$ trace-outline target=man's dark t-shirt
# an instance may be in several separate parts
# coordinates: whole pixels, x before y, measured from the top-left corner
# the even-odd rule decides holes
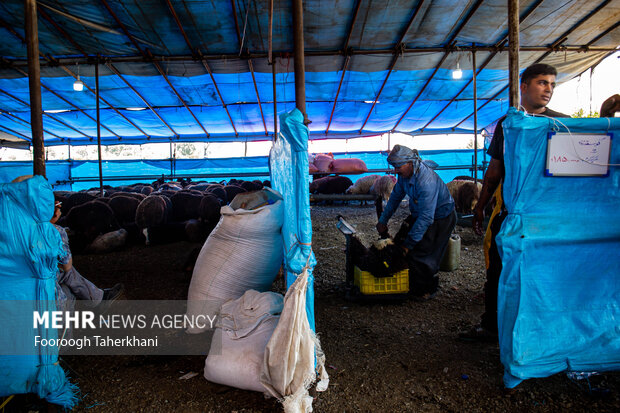
[[[492,158],[503,162],[504,158],[503,149],[504,143],[503,126],[502,128],[503,121],[507,116],[503,116],[498,122],[492,139],[488,149],[487,154]],[[542,116],[558,118],[567,118],[571,116],[569,116],[547,108],[540,114],[535,114],[532,116]]]

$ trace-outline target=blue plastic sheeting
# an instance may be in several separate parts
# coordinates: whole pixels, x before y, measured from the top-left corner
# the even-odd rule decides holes
[[[121,86],[125,84],[115,75],[100,76],[100,90],[103,97],[126,118],[120,117],[115,110],[103,104],[101,108],[101,136],[103,144],[160,142],[175,138],[175,132],[183,140],[218,141],[239,140],[237,134],[247,140],[266,140],[265,127],[271,134],[273,130],[273,104],[263,104],[259,107],[250,72],[234,74],[213,74],[219,91],[225,97],[234,126],[220,102],[212,79],[208,74],[192,77],[168,76],[169,80],[182,95],[190,110],[179,105],[179,100],[162,76],[123,76],[148,102],[157,102],[156,112],[170,127],[166,126],[151,110],[131,111],[123,108],[144,107],[144,102]],[[432,70],[409,70],[393,71],[379,100],[370,114],[372,100],[389,71],[369,73],[348,71],[332,117],[333,100],[341,78],[341,72],[306,72],[306,96],[308,117],[313,121],[309,126],[311,134],[323,134],[329,125],[329,137],[355,136],[358,132],[375,133],[390,131],[398,124],[396,131],[438,133],[453,133],[453,127],[469,131],[473,129],[473,104],[467,88],[462,92],[462,99],[449,104],[448,100],[469,82],[470,71],[464,70],[464,80],[451,81],[451,69],[439,69],[434,80],[430,82],[411,109],[407,109],[418,94]],[[42,77],[42,84],[84,110],[79,112],[44,87],[41,92],[44,110],[71,110],[63,113],[54,113],[43,117],[45,145],[62,145],[70,138],[73,145],[92,144],[88,137],[97,137],[95,99],[90,92],[75,93],[72,89],[73,77]],[[9,91],[12,96],[0,93],[0,107],[11,111],[12,116],[0,116],[0,125],[27,137],[31,137],[29,102],[29,89],[27,78],[19,79],[0,79],[0,90]],[[278,78],[278,109],[280,113],[294,109],[294,73],[279,73]],[[488,103],[478,116],[479,129],[493,122],[507,109],[507,101],[496,101]],[[478,107],[488,102],[484,99],[495,94],[503,86],[492,77],[488,80],[478,79]],[[271,73],[254,73],[262,102],[273,102]],[[95,78],[88,76],[80,76],[86,84],[94,84]],[[428,125],[429,120],[447,105],[440,117]],[[201,123],[209,134],[208,138],[193,116]]]
[[[42,110],[69,110],[44,117],[46,145],[87,144],[96,136],[94,113],[96,101],[93,91],[73,92],[74,74],[94,91],[94,59],[98,56],[103,144],[161,142],[172,140],[234,141],[263,139],[274,131],[273,101],[281,114],[295,109],[292,3],[275,1],[272,18],[265,1],[151,0],[49,0],[39,3],[39,49],[41,53]],[[310,135],[339,138],[391,131],[418,133],[454,133],[473,131],[473,72],[470,45],[476,45],[478,108],[478,126],[480,130],[503,115],[507,108],[508,84],[507,58],[496,47],[504,43],[508,33],[506,1],[486,0],[483,7],[471,0],[393,0],[388,2],[349,0],[304,0],[305,96]],[[558,68],[558,84],[571,79],[597,64],[620,44],[620,32],[614,29],[619,12],[616,6],[584,1],[546,0],[521,0],[522,47],[556,44],[583,46],[577,50],[521,50],[519,59],[522,69],[540,59]],[[6,63],[0,69],[0,130],[27,140],[31,138],[26,57],[23,0],[1,0],[0,55]],[[267,53],[270,49],[275,57],[275,86]],[[451,73],[458,63],[463,71],[462,79],[454,80]],[[273,35],[267,43],[265,29],[273,22]],[[125,109],[153,107],[139,112]]]
[[[545,177],[548,132],[553,131],[565,132],[564,126],[549,119],[531,117],[512,109],[504,122],[506,175],[503,190],[504,202],[509,213],[496,239],[503,263],[498,293],[498,316],[501,360],[505,367],[504,384],[511,389],[527,378],[544,377],[563,371],[599,371],[620,370],[620,335],[618,331],[620,316],[620,253],[620,222],[617,209],[620,204],[620,119],[560,119],[572,133],[613,133],[609,177]]]
[[[299,274],[307,267],[308,277],[308,286],[306,296],[306,308],[310,328],[314,331],[315,327],[314,310],[314,284],[313,269],[316,264],[316,259],[312,250],[312,224],[310,216],[309,192],[308,155],[308,129],[303,123],[304,118],[301,112],[295,108],[291,113],[280,115],[281,130],[280,137],[273,146],[270,155],[270,166],[272,187],[281,193],[284,199],[285,215],[282,231],[284,243],[285,264],[287,272],[286,279],[287,289],[291,286]]]
[[[0,185],[0,300],[25,301],[34,303],[34,309],[40,312],[56,310],[55,298],[58,257],[63,252],[60,234],[49,221],[53,214],[54,197],[50,186],[43,177],[38,176],[20,183]],[[5,306],[0,317],[3,328],[0,353],[0,396],[22,393],[34,393],[50,402],[69,408],[73,407],[77,400],[75,395],[76,387],[68,382],[63,370],[58,363],[58,346],[39,346],[36,354],[21,355],[1,349],[16,348],[32,348],[36,336],[46,339],[57,339],[56,329],[32,328],[32,311],[25,312],[14,309],[18,307],[23,310],[22,306]]]
[[[71,175],[71,163],[67,161],[48,161],[46,164],[46,175],[54,190],[72,190],[70,183],[60,185],[59,181],[66,181]],[[30,161],[12,161],[8,162],[0,162],[0,183],[8,183],[20,176],[33,174],[33,163]]]
[[[209,75],[189,77],[171,76],[167,77],[179,92],[183,93],[190,110],[179,106],[179,100],[162,76],[124,76],[148,102],[158,102],[155,112],[168,124],[170,129],[150,110],[131,111],[123,108],[145,107],[137,96],[123,88],[124,83],[116,75],[100,76],[100,89],[102,96],[135,126],[104,104],[101,108],[101,136],[103,144],[160,142],[175,138],[175,132],[183,140],[214,141],[233,141],[239,139],[236,133],[248,140],[266,140],[265,127],[271,134],[273,130],[273,104],[258,104],[250,72],[235,74],[213,74],[219,90],[225,97],[235,130],[226,111],[220,106],[214,84]],[[306,96],[308,117],[313,121],[309,126],[311,134],[323,134],[329,125],[329,138],[355,136],[359,133],[376,133],[390,131],[398,124],[396,131],[423,133],[452,133],[473,130],[473,102],[469,97],[470,87],[461,92],[463,99],[449,103],[448,99],[456,95],[469,81],[470,71],[464,70],[464,80],[451,80],[451,70],[441,68],[412,107],[407,109],[420,91],[432,70],[410,71],[393,71],[379,101],[370,112],[372,100],[389,71],[370,73],[348,71],[332,117],[333,102],[342,72],[306,72]],[[72,145],[93,144],[88,137],[97,137],[95,98],[88,92],[76,93],[71,88],[74,81],[72,77],[41,78],[44,85],[84,109],[82,114],[45,88],[41,91],[44,110],[72,110],[43,117],[44,136],[47,146],[65,144],[69,138]],[[27,137],[31,137],[30,114],[29,107],[10,96],[0,93],[0,108],[7,108],[14,117],[0,116],[0,125]],[[280,73],[278,77],[278,109],[280,113],[294,109],[294,73]],[[479,129],[493,122],[504,113],[508,105],[506,99],[489,102],[478,115]],[[0,79],[0,90],[6,90],[25,103],[29,100],[28,81],[24,79]],[[484,100],[502,88],[492,75],[488,80],[478,79],[478,107],[488,102]],[[271,73],[254,73],[262,102],[273,102]],[[81,75],[82,80],[88,84],[94,84],[95,78]],[[440,117],[429,124],[430,119],[447,105]],[[199,120],[209,134],[208,139],[192,114]]]
[[[223,178],[194,178],[195,181],[202,179],[210,181],[218,181],[226,178],[227,173],[258,173],[262,175],[245,178],[249,180],[269,178],[268,157],[249,157],[245,158],[209,159],[177,159],[172,166],[176,174],[188,175],[195,174],[220,174]],[[170,176],[171,168],[171,160],[111,160],[103,162],[102,167],[105,185],[117,186],[153,181],[139,176]],[[46,173],[49,181],[56,190],[80,190],[98,187],[98,180],[88,182],[62,183],[73,178],[81,178],[85,177],[98,178],[98,161],[47,161],[46,166]],[[433,160],[441,166],[471,165],[473,161],[473,150],[434,150],[420,152],[423,159]],[[363,152],[335,153],[334,158],[358,158],[363,160],[369,169],[391,169],[387,162],[387,151],[383,152]],[[9,182],[18,176],[32,174],[32,162],[19,161],[15,162],[0,162],[0,182]],[[464,166],[463,169],[436,171],[445,183],[460,175],[471,175],[470,166]],[[118,179],[108,179],[115,176],[123,177],[136,176],[136,180]],[[484,158],[484,150],[478,150],[478,159],[479,165]],[[354,181],[367,174],[360,175],[345,175]],[[482,171],[478,171],[478,177],[482,178]]]

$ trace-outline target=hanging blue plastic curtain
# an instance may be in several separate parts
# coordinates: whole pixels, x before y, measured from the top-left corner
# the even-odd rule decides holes
[[[508,214],[497,237],[497,243],[503,264],[498,293],[498,317],[501,359],[505,369],[504,384],[511,389],[527,378],[545,377],[563,371],[599,371],[620,370],[620,336],[618,329],[620,314],[620,222],[617,215],[620,204],[620,119],[554,119],[528,116],[512,108],[503,124],[505,139],[505,175],[503,194]],[[607,166],[608,174],[603,173],[599,176],[547,176],[548,141],[551,133],[569,133],[578,146],[587,142],[573,136],[579,134],[598,134],[605,139],[611,135],[611,148],[608,161],[605,156],[595,156],[588,161]],[[570,161],[570,155],[564,160],[578,164],[579,159]],[[578,150],[568,144],[567,151]]]
[[[303,114],[295,108],[292,112],[280,115],[281,132],[279,137],[274,144],[270,154],[270,166],[272,187],[281,193],[284,199],[285,211],[285,217],[282,231],[285,250],[286,282],[288,288],[302,271],[308,265],[308,285],[306,297],[306,308],[310,327],[314,332],[314,282],[313,271],[316,261],[311,245],[312,237],[312,226],[309,201],[308,146],[308,129],[303,123]]]
[[[71,409],[76,403],[76,386],[68,382],[64,372],[58,361],[58,346],[35,345],[35,336],[42,340],[58,338],[57,330],[43,327],[33,328],[33,311],[46,312],[56,310],[55,298],[58,257],[62,252],[62,244],[60,234],[49,221],[53,214],[54,195],[48,182],[40,175],[18,183],[0,184],[0,307],[0,327],[2,331],[0,338],[0,396],[22,393],[34,393],[50,402]]]

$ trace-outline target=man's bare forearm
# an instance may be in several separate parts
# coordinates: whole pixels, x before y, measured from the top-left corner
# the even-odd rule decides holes
[[[492,198],[504,175],[504,167],[503,162],[492,158],[489,167],[485,173],[482,187],[476,209],[483,211],[486,206]]]

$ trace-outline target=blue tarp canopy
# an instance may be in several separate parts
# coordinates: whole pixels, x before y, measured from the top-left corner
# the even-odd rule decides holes
[[[44,0],[37,1],[44,137],[46,145],[95,143],[97,134],[94,62],[99,58],[100,119],[102,144],[140,143],[176,140],[222,141],[271,139],[275,100],[278,114],[293,110],[295,101],[293,52],[292,1],[274,0],[273,29],[273,54],[275,58],[275,97],[273,91],[272,67],[268,62],[269,2],[249,0],[214,1],[190,0]],[[508,108],[507,2],[503,0],[395,0],[381,1],[341,0],[304,0],[305,82],[310,138],[341,138],[385,132],[430,133],[472,132],[474,125],[472,50],[476,50],[478,121],[479,130],[496,121]],[[566,81],[598,63],[620,44],[620,4],[607,1],[524,0],[520,2],[520,67],[539,61],[555,65],[559,71],[558,82]],[[0,132],[27,141],[32,137],[23,0],[5,0],[0,5]],[[87,85],[83,92],[75,92],[72,86],[77,76]],[[462,80],[452,80],[452,70],[458,65],[464,70]]]
[[[505,368],[504,382],[507,387],[514,387],[524,379],[549,376],[562,371],[608,371],[620,369],[620,337],[618,329],[620,314],[620,253],[620,221],[617,216],[620,203],[620,119],[548,119],[527,116],[512,109],[503,124],[505,137],[505,178],[503,188],[504,201],[508,214],[497,237],[497,242],[503,265],[498,292],[498,317],[501,360]],[[553,138],[566,143],[560,150],[549,150]],[[598,174],[586,171],[583,167],[601,169]]]

